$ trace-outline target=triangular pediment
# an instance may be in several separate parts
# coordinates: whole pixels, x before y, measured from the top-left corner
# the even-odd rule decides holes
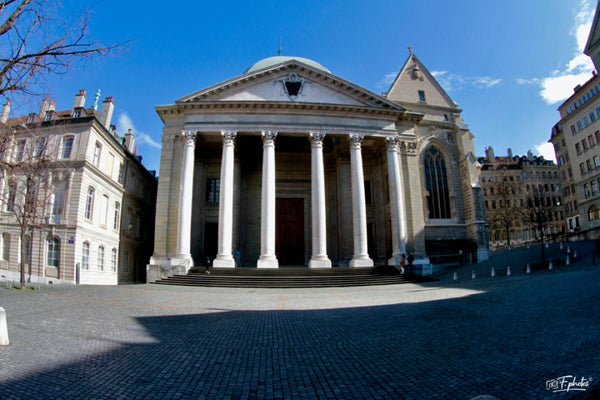
[[[457,104],[454,102],[420,60],[412,53],[411,53],[390,88],[387,94],[387,99],[403,104],[413,104],[425,106],[433,106],[440,107],[457,108]]]
[[[241,75],[178,99],[175,103],[230,102],[277,102],[325,104],[383,109],[404,110],[404,108],[366,89],[327,72],[296,60],[291,60],[280,64]]]

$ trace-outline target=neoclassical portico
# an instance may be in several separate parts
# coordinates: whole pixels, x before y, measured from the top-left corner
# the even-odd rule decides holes
[[[241,76],[181,98],[172,105],[156,107],[164,123],[154,256],[148,268],[149,280],[187,271],[192,265],[201,265],[208,256],[218,268],[280,268],[284,266],[327,268],[340,266],[367,267],[384,264],[397,265],[408,250],[420,261],[427,263],[422,233],[423,203],[406,205],[406,193],[422,193],[422,181],[415,178],[418,168],[416,128],[422,116],[337,77],[318,64],[305,63],[293,59],[274,66],[252,67]]]

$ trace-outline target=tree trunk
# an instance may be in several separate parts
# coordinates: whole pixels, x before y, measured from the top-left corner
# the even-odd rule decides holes
[[[25,261],[26,249],[24,245],[25,241],[25,230],[23,229],[22,228],[20,237],[21,241],[20,252],[20,283],[21,289],[25,289],[26,285],[26,280]]]

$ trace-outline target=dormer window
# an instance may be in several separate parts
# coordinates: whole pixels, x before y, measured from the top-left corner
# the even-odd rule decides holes
[[[45,116],[44,119],[44,121],[50,121],[52,119],[53,113],[52,111],[48,111]]]
[[[33,113],[31,114],[29,114],[27,119],[27,123],[33,123],[35,118],[35,114]]]
[[[73,118],[80,118],[81,116],[81,108],[76,108],[78,109],[74,109],[73,114]]]

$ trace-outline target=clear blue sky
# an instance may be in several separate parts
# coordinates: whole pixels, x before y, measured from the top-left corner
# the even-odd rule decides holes
[[[120,134],[133,126],[139,138],[139,151],[149,169],[159,169],[162,124],[153,106],[171,103],[177,98],[238,75],[257,60],[275,55],[281,37],[284,54],[312,58],[327,67],[332,73],[378,93],[387,91],[393,73],[398,71],[408,56],[407,45],[411,45],[417,55],[464,111],[463,116],[474,135],[477,155],[483,155],[485,146],[493,146],[498,156],[510,146],[515,154],[522,154],[548,140],[551,128],[558,120],[557,105],[571,93],[575,83],[585,81],[591,74],[591,63],[582,62],[581,52],[596,4],[594,0],[424,1],[385,0],[371,1],[205,1],[184,0],[167,2],[101,0],[94,5],[90,23],[90,37],[106,44],[132,41],[116,55],[73,66],[71,73],[53,79],[48,92],[57,99],[57,110],[70,108],[76,91],[86,88],[89,107],[98,88],[103,98],[112,94],[116,105],[114,120]],[[71,13],[81,10],[86,2],[65,0],[64,7]]]

